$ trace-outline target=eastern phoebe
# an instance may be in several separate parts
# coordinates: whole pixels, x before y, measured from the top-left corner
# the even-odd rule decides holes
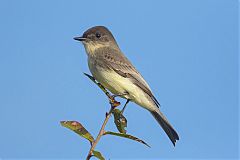
[[[132,101],[146,109],[151,113],[161,126],[168,136],[172,142],[174,146],[179,137],[177,133],[170,124],[164,115],[160,112],[159,108],[160,104],[154,96],[149,86],[145,80],[128,59],[124,56],[112,34],[106,27],[102,26],[96,26],[89,29],[80,37],[75,37],[74,39],[82,42],[84,46],[88,56],[88,65],[93,77],[112,93],[116,95],[119,95],[123,98],[127,99],[127,102]]]

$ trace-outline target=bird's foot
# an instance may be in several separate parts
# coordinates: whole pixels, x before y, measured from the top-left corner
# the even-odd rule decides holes
[[[111,96],[107,96],[109,97],[109,101],[112,106],[115,107],[119,106],[120,104],[120,102],[116,101],[115,98],[118,97],[124,96],[130,94],[128,92],[124,92],[124,93],[112,95]]]
[[[120,102],[116,101],[114,95],[113,95],[109,97],[109,102],[113,108],[114,108],[120,105]]]

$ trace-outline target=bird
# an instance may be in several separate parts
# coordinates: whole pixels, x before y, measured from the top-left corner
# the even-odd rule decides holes
[[[130,101],[135,103],[140,106],[149,111],[157,121],[165,132],[171,141],[174,146],[176,142],[179,138],[178,134],[160,110],[160,104],[155,97],[152,92],[148,84],[134,66],[124,54],[121,50],[116,41],[113,35],[107,27],[103,26],[95,26],[88,29],[84,32],[82,36],[74,37],[74,40],[80,41],[84,46],[88,59],[88,66],[90,71],[93,76],[101,85],[107,89],[112,93],[126,99],[127,101],[125,105]]]

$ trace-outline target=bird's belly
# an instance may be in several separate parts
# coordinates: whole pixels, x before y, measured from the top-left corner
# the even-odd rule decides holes
[[[95,79],[100,83],[107,89],[112,93],[117,95],[120,94],[129,93],[126,95],[120,97],[124,98],[129,99],[134,102],[143,107],[149,110],[151,110],[156,107],[145,92],[144,92],[138,87],[131,82],[130,79],[122,77],[114,71],[112,70],[105,70],[102,68],[96,68],[96,66],[89,66],[91,72]]]
[[[122,94],[128,91],[126,89],[126,85],[129,85],[129,82],[125,79],[116,73],[117,72],[111,71],[99,70],[97,71],[92,71],[92,73],[95,79],[99,82],[107,89],[112,93],[115,94]],[[129,98],[128,96],[124,98]]]
[[[125,78],[121,76],[114,71],[107,68],[101,67],[93,57],[89,56],[88,58],[88,62],[89,68],[94,78],[100,83],[107,89],[114,94],[122,94],[126,92],[126,86],[129,86],[131,83]],[[126,96],[123,98],[129,98],[128,96],[126,97]]]

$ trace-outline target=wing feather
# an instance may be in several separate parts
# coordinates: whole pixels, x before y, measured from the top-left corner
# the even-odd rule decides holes
[[[134,84],[142,90],[148,95],[149,95],[158,108],[160,105],[159,103],[152,93],[152,92],[149,86],[142,76],[141,75],[127,58],[122,54],[120,50],[116,49],[108,48],[99,48],[97,57],[98,56],[104,64],[101,64],[112,70],[113,70],[120,75],[125,78],[129,78],[132,82]]]

